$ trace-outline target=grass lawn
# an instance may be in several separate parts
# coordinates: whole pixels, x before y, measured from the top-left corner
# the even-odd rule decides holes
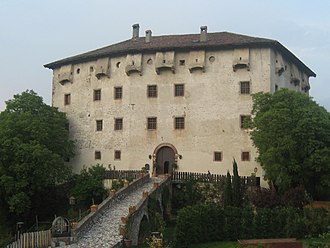
[[[237,242],[234,242],[224,241],[222,242],[215,242],[199,244],[192,245],[191,248],[236,248],[237,246]]]

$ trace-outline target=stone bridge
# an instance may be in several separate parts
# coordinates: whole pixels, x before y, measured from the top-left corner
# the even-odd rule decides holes
[[[154,182],[153,187],[149,192],[144,190],[142,199],[136,206],[132,206],[129,210],[129,215],[122,217],[122,223],[120,228],[127,239],[132,241],[132,245],[136,245],[145,241],[145,240],[150,234],[150,232],[157,231],[157,214],[158,212],[159,216],[162,220],[164,216],[171,211],[171,199],[172,195],[171,178],[170,176],[165,176],[161,182]]]
[[[124,247],[124,241],[134,245],[142,241],[153,231],[152,227],[155,217],[155,212],[162,214],[170,209],[171,185],[171,177],[166,177],[158,178],[156,177],[150,178],[149,174],[145,174],[124,187],[124,188],[115,193],[111,191],[108,198],[103,201],[97,208],[85,217],[72,229],[71,236],[71,244],[65,246],[70,248],[105,247]],[[53,246],[56,246],[54,241]]]

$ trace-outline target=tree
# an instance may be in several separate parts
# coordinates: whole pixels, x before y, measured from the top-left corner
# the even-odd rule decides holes
[[[242,203],[242,193],[241,184],[241,180],[238,174],[238,167],[236,162],[234,158],[233,163],[233,169],[232,186],[232,192],[233,190],[232,197],[232,202],[234,207],[241,207]]]
[[[68,122],[65,113],[59,112],[56,108],[49,106],[44,103],[42,98],[32,91],[26,91],[20,94],[14,95],[14,98],[6,102],[6,109],[0,113],[0,191],[5,202],[11,211],[18,215],[28,212],[32,204],[31,200],[35,194],[42,191],[43,188],[65,181],[70,174],[71,170],[64,161],[73,156],[74,142],[69,140]]]
[[[329,197],[330,179],[330,113],[320,106],[305,94],[298,92],[291,91],[287,89],[283,89],[273,93],[258,93],[253,96],[253,102],[252,119],[250,123],[251,131],[251,138],[258,151],[258,160],[265,171],[265,176],[275,187],[281,194],[290,188],[303,185],[310,194],[316,198]]]
[[[73,179],[74,185],[72,190],[72,194],[77,200],[80,205],[84,207],[89,207],[94,200],[96,204],[102,202],[103,198],[106,194],[106,190],[104,189],[103,180],[105,172],[105,168],[98,164],[86,169],[85,167],[78,175],[74,175]]]
[[[232,189],[231,176],[228,170],[227,172],[227,176],[226,176],[224,192],[223,200],[223,204],[225,207],[230,206],[232,206]]]

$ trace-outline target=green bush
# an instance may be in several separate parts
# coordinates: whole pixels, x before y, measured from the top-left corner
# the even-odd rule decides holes
[[[329,223],[329,218],[325,211],[310,209],[282,208],[260,208],[255,211],[251,208],[241,208],[229,207],[223,208],[214,204],[212,205],[201,205],[191,206],[182,209],[178,212],[175,238],[175,245],[180,248],[189,247],[191,244],[215,241],[224,241],[242,239],[284,238],[294,237],[295,238],[302,238],[308,235],[314,236],[324,233]]]

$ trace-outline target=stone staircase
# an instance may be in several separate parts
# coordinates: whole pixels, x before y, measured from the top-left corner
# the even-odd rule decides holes
[[[121,221],[121,217],[128,216],[129,206],[136,205],[142,199],[143,191],[149,191],[153,188],[154,182],[158,182],[161,180],[157,178],[151,178],[143,184],[127,194],[125,196],[116,198],[109,206],[104,209],[100,215],[81,235],[77,237],[76,243],[64,246],[70,248],[84,248],[113,247],[117,246],[122,240],[123,236],[119,234],[119,228]]]

